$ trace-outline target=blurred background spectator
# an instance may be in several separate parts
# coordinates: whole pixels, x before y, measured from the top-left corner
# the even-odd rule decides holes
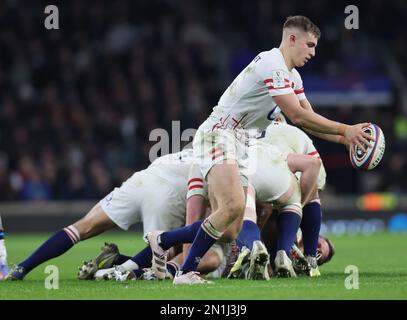
[[[341,146],[314,139],[328,172],[328,192],[348,194],[376,191],[407,192],[407,165],[405,155],[407,147],[407,109],[401,88],[407,75],[406,55],[407,2],[377,0],[356,4],[359,9],[359,30],[344,29],[344,3],[318,0],[298,2],[291,0],[280,1],[258,0],[246,1],[138,0],[103,1],[84,0],[54,1],[59,9],[59,30],[46,30],[44,26],[44,3],[40,1],[3,0],[0,5],[0,201],[20,200],[93,199],[101,198],[135,171],[145,168],[149,163],[149,149],[157,142],[148,140],[152,129],[163,128],[171,132],[172,121],[181,121],[181,130],[198,127],[207,117],[230,82],[258,53],[279,45],[282,25],[288,15],[305,14],[320,27],[322,34],[315,58],[301,71],[307,96],[318,112],[332,119],[349,123],[370,121],[380,125],[386,136],[387,147],[383,162],[373,172],[363,173],[351,168],[346,149]]]

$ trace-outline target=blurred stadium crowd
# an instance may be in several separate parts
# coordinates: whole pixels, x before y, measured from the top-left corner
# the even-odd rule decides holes
[[[134,172],[149,165],[149,150],[156,141],[149,141],[149,133],[156,128],[171,130],[171,121],[181,121],[181,129],[196,128],[206,118],[231,80],[257,53],[279,45],[282,24],[288,15],[301,14],[308,16],[321,28],[322,34],[316,57],[301,73],[333,73],[344,68],[354,68],[355,72],[369,72],[369,64],[362,59],[355,63],[353,45],[359,41],[358,35],[370,34],[377,43],[384,43],[403,68],[402,73],[407,77],[406,55],[407,5],[405,1],[370,1],[367,5],[357,4],[360,12],[360,30],[350,32],[343,27],[344,5],[339,2],[313,1],[230,1],[150,0],[91,1],[75,0],[55,2],[59,9],[59,30],[44,29],[45,6],[42,2],[9,0],[0,3],[0,200],[94,199],[102,197]],[[387,148],[384,161],[374,172],[362,173],[351,169],[345,148],[314,139],[328,170],[328,192],[343,193],[367,192],[371,190],[407,193],[407,168],[405,152],[407,145],[407,113],[403,114],[396,92],[394,103],[387,107],[359,108],[355,106],[343,108],[317,108],[318,112],[333,119],[350,123],[369,121],[379,123],[386,136]],[[374,18],[391,25],[385,27]]]

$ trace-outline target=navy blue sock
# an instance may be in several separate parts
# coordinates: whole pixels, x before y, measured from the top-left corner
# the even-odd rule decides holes
[[[182,267],[181,268],[182,272],[196,271],[199,263],[201,259],[210,248],[217,240],[217,239],[209,235],[205,229],[204,231],[204,226],[205,222],[204,222],[197,233],[189,252],[187,257]]]
[[[252,221],[248,220],[244,220],[243,223],[242,228],[240,232],[236,241],[239,247],[241,248],[245,246],[251,250],[253,246],[253,242],[261,239],[260,235],[260,231],[257,225],[257,224]]]
[[[322,219],[322,213],[320,204],[317,202],[312,202],[305,205],[303,209],[303,215],[301,223],[301,227],[303,240],[304,250],[304,255],[312,256],[316,256],[318,244],[319,235]]]
[[[144,272],[144,270],[142,269],[135,269],[137,270],[133,270],[133,272],[136,276],[138,279]]]
[[[56,233],[52,236],[39,247],[31,256],[21,263],[20,262],[19,266],[24,268],[25,273],[29,272],[34,268],[44,262],[59,256],[69,250],[79,239],[72,231],[67,231],[68,227]]]
[[[190,225],[172,230],[170,231],[164,232],[160,235],[159,244],[164,250],[167,250],[175,245],[179,244],[188,243],[192,243],[194,240],[203,221],[204,220],[199,220],[194,223]]]
[[[174,277],[176,273],[178,270],[178,266],[174,263],[172,263],[171,261],[167,263],[166,267],[168,272]]]
[[[286,251],[287,255],[290,256],[290,251],[295,239],[296,234],[300,225],[301,219],[299,215],[294,212],[289,211],[285,211],[280,213],[278,217],[278,232],[279,230],[277,245],[277,251],[282,250]]]
[[[113,265],[120,265],[133,257],[129,256],[128,256],[120,254],[115,260],[114,259]]]
[[[138,265],[140,270],[151,266],[152,254],[151,248],[148,246],[145,248],[136,255],[130,259]]]

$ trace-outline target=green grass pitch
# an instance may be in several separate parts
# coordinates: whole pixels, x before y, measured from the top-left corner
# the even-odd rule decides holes
[[[140,234],[129,233],[108,233],[80,243],[62,256],[47,262],[33,270],[24,281],[14,282],[0,281],[0,300],[11,299],[58,299],[65,300],[74,299],[78,300],[87,299],[184,299],[203,300],[208,299],[223,300],[305,299],[407,299],[407,234],[390,234],[386,233],[366,236],[356,235],[337,237],[330,237],[336,248],[336,254],[331,262],[321,267],[322,278],[315,278],[272,279],[268,281],[230,280],[215,280],[215,286],[174,287],[169,280],[159,282],[151,281],[130,281],[126,283],[111,282],[81,281],[76,279],[77,269],[81,262],[96,255],[104,241],[117,243],[121,252],[128,254],[135,253],[144,246]],[[10,263],[20,262],[50,236],[46,234],[7,234],[6,241]],[[59,269],[59,289],[49,290],[45,288],[45,279],[49,274],[44,272],[46,265],[56,265]],[[355,265],[359,271],[359,289],[345,289],[345,281],[349,274],[344,271],[348,265]]]

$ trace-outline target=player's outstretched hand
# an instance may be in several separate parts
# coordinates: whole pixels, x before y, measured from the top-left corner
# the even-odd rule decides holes
[[[367,151],[369,144],[370,146],[370,141],[374,141],[374,138],[367,133],[363,131],[363,128],[368,126],[371,124],[369,123],[359,123],[359,124],[348,126],[345,132],[345,138],[349,141],[352,146],[356,144],[357,145],[365,152]]]

